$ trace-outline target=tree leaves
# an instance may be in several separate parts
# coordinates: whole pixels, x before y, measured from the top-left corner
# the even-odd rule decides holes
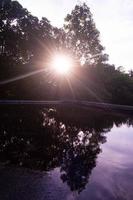
[[[100,44],[99,35],[100,34],[98,30],[97,30],[94,22],[92,18],[92,15],[88,6],[84,3],[83,5],[76,5],[74,10],[73,10],[70,15],[69,13],[65,19],[64,30],[66,33],[66,38],[69,48],[71,48],[76,56],[77,56],[77,59],[82,60],[83,56],[85,59],[87,64],[97,63],[102,58],[104,49],[102,45]]]
[[[0,93],[2,98],[8,98],[12,97],[21,98],[36,98],[36,94],[38,94],[38,98],[49,99],[56,99],[61,98],[72,99],[72,98],[89,100],[94,101],[103,101],[112,103],[129,104],[133,105],[133,82],[132,73],[126,75],[123,70],[118,69],[116,70],[114,65],[107,64],[108,55],[104,53],[104,48],[101,44],[100,39],[100,33],[97,29],[95,24],[89,7],[85,3],[75,6],[71,13],[66,16],[63,27],[61,28],[53,27],[50,23],[48,19],[44,17],[40,20],[36,17],[29,13],[27,9],[23,8],[17,1],[5,0],[1,0],[0,3],[0,80],[4,80],[7,78],[12,78],[17,75],[20,76],[25,73],[29,73],[40,68],[45,68],[55,52],[67,54],[70,54],[74,61],[74,74],[69,79],[69,85],[67,80],[58,80],[59,84],[55,84],[55,78],[48,74],[40,74],[35,77],[31,77],[24,81],[14,84],[12,90],[12,85],[8,87],[3,87]]]

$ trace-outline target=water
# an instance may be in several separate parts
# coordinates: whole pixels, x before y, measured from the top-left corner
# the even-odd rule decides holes
[[[51,108],[39,106],[19,106],[5,106],[0,108],[0,199],[5,200],[15,200],[20,199],[25,200],[58,200],[62,199],[67,200],[86,200],[90,199],[97,200],[133,200],[133,161],[132,157],[133,153],[133,118],[131,114],[130,115],[98,109],[74,107],[69,106],[65,107],[61,106]]]

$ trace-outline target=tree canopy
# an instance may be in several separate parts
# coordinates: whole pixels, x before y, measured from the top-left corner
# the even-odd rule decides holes
[[[88,64],[100,62],[106,60],[107,58],[105,54],[103,54],[104,47],[100,44],[99,32],[97,29],[92,17],[92,15],[88,6],[85,3],[81,5],[76,5],[73,11],[72,11],[70,15],[69,13],[65,19],[64,29],[66,33],[67,43],[68,47],[72,49],[75,54],[76,54],[77,58],[80,58],[81,62],[83,60],[84,62]]]
[[[116,69],[114,65],[110,65],[108,61],[108,56],[105,52],[105,50],[100,41],[100,33],[97,29],[90,8],[84,3],[75,6],[71,13],[66,16],[63,27],[61,28],[52,26],[49,20],[44,17],[40,20],[35,16],[34,16],[17,1],[5,0],[1,0],[0,3],[0,80],[0,98],[5,99],[63,99],[61,98],[70,99],[79,99],[93,101],[108,102],[112,103],[133,105],[133,81],[132,70],[130,73],[126,73],[118,69]],[[53,72],[53,77],[47,70],[36,75],[8,84],[1,84],[4,80],[13,78],[17,76],[23,76],[23,74],[31,73],[42,68],[47,69],[47,63],[51,60],[53,55],[56,52],[61,52],[69,54],[73,57],[75,70],[71,77],[66,78],[56,77]]]

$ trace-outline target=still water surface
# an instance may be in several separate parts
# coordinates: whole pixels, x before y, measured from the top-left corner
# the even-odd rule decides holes
[[[5,106],[0,108],[0,195],[0,199],[5,200],[53,200],[86,200],[90,199],[97,200],[133,200],[133,119],[131,115],[130,116],[123,114],[98,110],[81,108],[77,107],[73,108],[69,107],[48,108],[27,106],[15,106],[9,107]]]

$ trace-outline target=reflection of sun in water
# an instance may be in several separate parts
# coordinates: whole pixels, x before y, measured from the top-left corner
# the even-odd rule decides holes
[[[52,68],[58,73],[64,75],[68,74],[71,70],[72,66],[72,61],[70,57],[64,55],[58,54],[60,55],[57,55],[53,58],[52,63]]]

